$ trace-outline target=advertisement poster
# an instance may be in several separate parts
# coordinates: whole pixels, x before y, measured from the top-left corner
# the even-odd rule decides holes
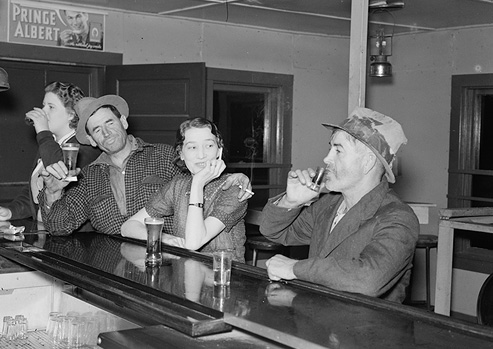
[[[104,51],[105,13],[86,9],[67,6],[41,3],[32,1],[10,0],[9,4],[8,37],[9,42],[48,46],[56,46],[80,49]]]

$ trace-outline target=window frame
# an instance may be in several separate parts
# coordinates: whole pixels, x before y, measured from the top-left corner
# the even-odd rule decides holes
[[[286,186],[287,174],[291,168],[292,103],[293,87],[293,75],[223,69],[217,68],[207,68],[207,107],[206,114],[208,119],[213,120],[213,97],[214,91],[229,91],[262,93],[266,94],[266,101],[264,143],[264,163],[227,163],[228,168],[234,169],[249,168],[269,168],[269,183],[265,185],[252,184],[253,190],[268,190],[268,197],[274,196],[284,191]]]

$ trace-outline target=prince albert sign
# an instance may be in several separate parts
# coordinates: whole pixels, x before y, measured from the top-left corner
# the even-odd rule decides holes
[[[10,0],[9,5],[8,36],[9,42],[48,46],[59,46],[80,49],[104,51],[105,13],[80,8],[47,4],[32,1]]]

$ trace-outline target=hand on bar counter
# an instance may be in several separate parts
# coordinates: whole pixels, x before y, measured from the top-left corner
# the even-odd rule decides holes
[[[0,237],[2,237],[8,240],[15,241],[23,241],[25,237],[24,237],[23,233],[26,227],[22,226],[16,227],[11,224],[7,221],[8,222],[0,222]]]

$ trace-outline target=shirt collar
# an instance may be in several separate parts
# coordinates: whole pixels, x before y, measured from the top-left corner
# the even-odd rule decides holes
[[[64,136],[60,138],[57,142],[60,145],[64,144],[65,142],[71,138],[76,134],[76,130],[75,129],[73,130]],[[53,137],[55,138],[54,134]]]
[[[132,135],[127,135],[127,139],[129,143],[130,141],[131,147],[131,151],[129,155],[129,158],[135,151],[139,151],[142,150],[144,146],[149,145],[140,139],[135,137]],[[113,165],[109,155],[107,153],[103,152],[101,154],[92,164],[100,164]]]

